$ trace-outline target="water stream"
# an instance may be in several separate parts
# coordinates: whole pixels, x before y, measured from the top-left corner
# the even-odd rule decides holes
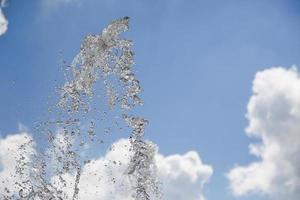
[[[13,192],[8,189],[1,199],[10,200],[20,199],[25,200],[73,200],[80,199],[80,184],[83,166],[90,162],[83,153],[88,145],[100,149],[103,142],[96,127],[105,119],[117,127],[117,131],[122,129],[122,122],[131,132],[129,138],[130,144],[128,151],[130,151],[129,164],[124,172],[130,182],[133,193],[132,200],[149,200],[159,197],[159,190],[154,157],[157,148],[153,143],[144,139],[145,129],[148,123],[147,119],[134,114],[133,109],[143,104],[143,100],[140,98],[141,86],[133,71],[134,62],[132,46],[132,41],[121,37],[120,34],[129,29],[129,18],[125,17],[112,22],[99,34],[90,34],[85,37],[79,52],[74,58],[71,64],[65,67],[65,82],[62,86],[58,87],[59,95],[58,103],[48,111],[54,113],[52,118],[44,122],[38,123],[37,130],[46,137],[44,148],[35,148],[37,151],[29,151],[34,147],[38,146],[31,137],[19,147],[20,156],[16,157],[17,163],[15,176],[19,178],[14,184],[18,192]],[[101,107],[105,106],[106,110],[96,106],[95,98],[102,95],[106,101]],[[72,183],[64,177],[68,173],[73,177]],[[105,127],[104,133],[111,131],[115,127]],[[99,94],[98,88],[102,88],[103,94]]]

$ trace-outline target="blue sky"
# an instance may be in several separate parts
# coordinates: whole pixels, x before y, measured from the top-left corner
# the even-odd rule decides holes
[[[17,132],[19,122],[32,129],[35,123],[46,115],[50,95],[54,95],[55,80],[61,81],[62,77],[59,65],[62,58],[69,62],[76,53],[85,35],[89,33],[99,33],[111,20],[124,16],[129,16],[131,29],[126,35],[134,40],[134,44],[136,64],[135,69],[144,89],[143,96],[145,104],[139,111],[150,120],[150,124],[147,129],[147,137],[157,143],[161,152],[166,155],[194,150],[198,151],[204,163],[214,166],[214,173],[204,193],[208,200],[229,200],[236,199],[230,193],[225,175],[236,163],[243,165],[258,159],[248,154],[248,146],[251,141],[244,133],[248,123],[245,117],[247,104],[251,95],[252,82],[256,72],[274,66],[285,66],[300,65],[300,25],[300,2],[295,0],[263,0],[239,1],[193,0],[189,1],[177,0],[151,1],[141,0],[113,1],[103,0],[75,0],[71,2],[57,1],[50,3],[46,0],[16,1],[12,0],[3,10],[9,22],[8,31],[0,37],[0,136]],[[244,200],[263,200],[264,198],[254,195],[238,198]]]

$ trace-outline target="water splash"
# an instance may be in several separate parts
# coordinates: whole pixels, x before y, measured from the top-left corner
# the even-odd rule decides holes
[[[19,199],[29,200],[33,199],[44,200],[55,200],[70,199],[75,200],[79,198],[80,186],[81,170],[84,164],[89,163],[89,160],[84,160],[80,153],[88,142],[95,142],[94,138],[97,136],[95,129],[97,123],[95,119],[90,119],[89,126],[87,131],[89,140],[85,139],[82,128],[81,119],[89,115],[96,108],[92,109],[91,101],[96,97],[95,84],[101,82],[104,86],[108,107],[112,110],[117,110],[121,119],[131,128],[132,132],[129,138],[131,146],[130,149],[132,155],[126,172],[131,181],[132,188],[134,192],[133,200],[149,200],[159,196],[158,182],[156,178],[156,167],[154,161],[154,157],[156,148],[154,144],[144,139],[145,127],[149,122],[145,119],[130,113],[133,108],[143,104],[143,102],[139,95],[142,90],[139,81],[132,70],[134,63],[132,45],[132,41],[127,39],[121,38],[119,35],[129,29],[129,18],[125,17],[112,22],[98,35],[87,35],[81,46],[80,51],[74,59],[71,65],[67,66],[65,76],[66,80],[62,87],[59,87],[60,98],[55,108],[56,112],[57,120],[49,120],[39,125],[38,130],[47,135],[47,147],[44,151],[28,153],[25,149],[32,146],[32,140],[22,146],[20,150],[21,155],[17,160],[16,174],[23,178],[16,182],[15,187],[19,189],[18,193],[7,194],[3,195],[4,199],[10,200]],[[72,174],[74,178],[72,186],[72,193],[67,188],[67,181],[64,177],[65,174]],[[112,128],[108,127],[104,132],[108,132]],[[51,167],[47,166],[47,163],[51,163]],[[106,115],[106,111],[100,114]],[[55,180],[50,177],[57,177]]]

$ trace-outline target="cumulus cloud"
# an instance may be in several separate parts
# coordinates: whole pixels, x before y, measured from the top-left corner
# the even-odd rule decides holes
[[[11,192],[13,193],[19,191],[19,188],[15,184],[16,181],[21,181],[23,177],[16,175],[15,170],[17,166],[17,160],[21,160],[21,156],[24,163],[30,161],[30,157],[34,152],[34,143],[31,143],[32,139],[31,136],[26,133],[18,133],[20,134],[8,135],[6,138],[0,139],[0,194],[2,198],[7,193]],[[23,148],[22,151],[19,150],[23,144],[30,144]],[[24,171],[24,175],[29,174],[29,172]]]
[[[84,199],[95,200],[99,199],[108,200],[119,199],[130,200],[132,195],[130,185],[130,181],[125,174],[130,156],[130,152],[128,151],[129,145],[128,140],[121,139],[113,145],[113,150],[109,151],[102,157],[95,159],[89,160],[87,164],[85,164],[82,170],[79,186],[80,190],[78,195],[79,199]],[[63,178],[66,182],[67,185],[65,190],[68,196],[72,198],[73,188],[74,188],[75,176],[70,174],[64,174]],[[62,187],[61,182],[58,177],[53,177],[52,180],[53,184],[60,188]]]
[[[204,200],[203,191],[203,186],[207,183],[213,172],[212,167],[207,165],[203,164],[197,152],[191,151],[183,155],[176,155],[164,156],[160,154],[156,156],[158,171],[158,175],[163,184],[164,192],[164,199],[169,200]]]
[[[130,144],[128,140],[122,139],[113,144],[113,151],[107,152],[105,156],[91,161],[84,166],[79,187],[81,189],[79,193],[79,199],[85,199],[94,200],[101,199],[105,200],[120,199],[128,200],[132,199],[132,192],[130,188],[130,181],[128,177],[125,173],[128,165],[131,153],[128,148]],[[156,155],[157,171],[159,180],[161,180],[163,193],[165,200],[204,200],[203,187],[209,180],[213,172],[213,167],[203,164],[197,152],[191,151],[183,155],[176,155],[164,156],[158,153]],[[65,175],[65,179],[68,179],[70,183],[74,182],[74,176]],[[72,183],[67,187],[73,188]]]
[[[246,132],[248,136],[259,138],[262,143],[254,144],[250,144],[249,149],[250,153],[258,157],[259,161],[251,163],[247,166],[235,166],[227,175],[230,182],[230,188],[235,196],[241,196],[250,193],[258,193],[267,195],[272,199],[281,199],[298,200],[300,195],[300,161],[299,157],[300,153],[300,79],[299,74],[296,68],[286,69],[279,67],[275,67],[257,73],[253,83],[253,94],[248,104],[247,111],[247,116],[249,123]]]
[[[7,30],[8,26],[8,22],[4,15],[2,11],[2,7],[0,5],[0,36],[4,34]]]
[[[132,200],[132,191],[130,187],[130,180],[126,174],[126,170],[129,163],[129,159],[131,155],[130,144],[127,139],[122,139],[112,144],[111,150],[103,156],[88,161],[83,167],[79,187],[80,188],[79,195],[80,200],[86,199],[93,200],[111,200],[115,199]],[[182,155],[176,155],[164,156],[158,153],[156,154],[157,174],[162,183],[162,190],[165,200],[204,200],[203,187],[209,180],[213,172],[212,166],[203,164],[197,152],[191,151]],[[12,135],[0,140],[0,156],[2,167],[0,174],[0,180],[9,179],[10,174],[14,173],[15,161],[14,155],[17,151],[17,146],[30,137],[28,134],[20,134]],[[73,184],[76,176],[70,174],[66,174],[62,177],[66,180],[66,185],[62,186],[58,177],[52,177],[52,183],[59,188],[63,187],[68,191],[70,198],[73,191]],[[11,184],[5,187],[13,188],[13,182],[16,180],[11,180]],[[0,193],[3,189],[4,185],[0,186]]]

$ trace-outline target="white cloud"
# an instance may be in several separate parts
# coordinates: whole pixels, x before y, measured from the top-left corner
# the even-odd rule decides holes
[[[130,155],[129,147],[130,147],[128,139],[121,139],[112,145],[113,150],[108,152],[102,157],[92,160],[83,167],[79,186],[80,190],[79,195],[79,200],[89,199],[90,200],[112,200],[116,199],[128,200],[132,200],[132,194],[130,186],[130,181],[128,177],[125,173],[127,168]],[[208,181],[213,172],[212,167],[203,164],[197,152],[192,151],[182,155],[178,155],[164,156],[157,153],[156,158],[158,175],[162,182],[163,191],[165,200],[203,200],[203,187]],[[16,163],[13,154],[17,153],[17,146],[26,141],[24,138],[31,138],[25,133],[8,136],[0,141],[0,157],[3,169],[0,168],[0,182],[5,179],[9,179],[14,170]],[[64,177],[67,181],[67,190],[71,197],[74,179],[74,176],[66,173]],[[59,182],[57,177],[52,177],[53,184],[59,186]],[[11,179],[11,185],[4,184],[11,189],[13,189],[13,182],[16,181]],[[0,186],[0,193],[5,185]]]
[[[32,140],[31,136],[26,133],[19,133],[21,134],[9,135],[6,138],[0,139],[0,198],[7,194],[7,189],[12,193],[19,191],[19,188],[14,184],[17,180],[21,181],[22,177],[16,175],[15,170],[17,164],[16,160],[20,160],[21,156],[24,156],[23,162],[26,162],[30,160],[30,156],[34,151],[34,143],[29,142]],[[30,144],[25,146],[21,152],[19,149],[22,145],[27,143]],[[24,170],[24,175],[28,174]]]
[[[105,156],[92,160],[87,164],[83,167],[79,187],[80,188],[79,195],[79,200],[83,199],[96,200],[100,199],[107,200],[119,199],[130,200],[132,195],[130,187],[130,181],[125,173],[130,155],[129,150],[128,152],[129,144],[127,140],[122,139],[117,142],[113,145],[115,150],[107,152]],[[72,195],[73,189],[73,185],[75,178],[74,176],[67,174],[64,177],[68,184],[67,185],[69,197],[73,196]],[[54,185],[59,185],[60,182],[57,177],[53,178]]]
[[[79,199],[83,199],[96,200],[100,199],[105,200],[111,200],[115,199],[130,200],[132,195],[129,185],[131,185],[127,175],[124,174],[127,168],[130,155],[129,147],[130,145],[128,140],[122,139],[113,144],[114,150],[109,152],[103,157],[93,160],[83,168],[80,185]],[[156,158],[158,178],[162,181],[162,186],[165,200],[203,200],[203,187],[208,181],[213,172],[212,167],[203,164],[197,152],[192,151],[182,155],[178,155],[164,156],[157,153]],[[74,176],[66,175],[66,179],[74,181]],[[72,189],[72,184],[68,186]],[[113,177],[115,182],[111,181]]]
[[[197,152],[191,151],[183,155],[171,155],[166,157],[162,155],[158,154],[156,157],[157,161],[158,172],[159,178],[163,183],[164,192],[165,196],[164,200],[203,200],[203,186],[207,183],[213,172],[212,167],[207,165],[203,164]]]
[[[2,11],[1,6],[0,7],[0,36],[4,34],[7,30],[8,26],[8,22],[4,15]]]
[[[254,162],[246,166],[237,166],[230,171],[227,175],[230,181],[230,186],[232,191],[235,196],[240,196],[253,192],[267,195],[272,199],[278,199],[298,200],[300,195],[300,101],[300,79],[299,74],[296,68],[286,69],[279,67],[275,67],[257,73],[253,85],[253,94],[248,104],[247,113],[247,117],[249,121],[249,125],[246,129],[247,135],[261,139],[261,143],[257,144],[251,144],[249,147],[250,153],[258,157],[260,161]]]

